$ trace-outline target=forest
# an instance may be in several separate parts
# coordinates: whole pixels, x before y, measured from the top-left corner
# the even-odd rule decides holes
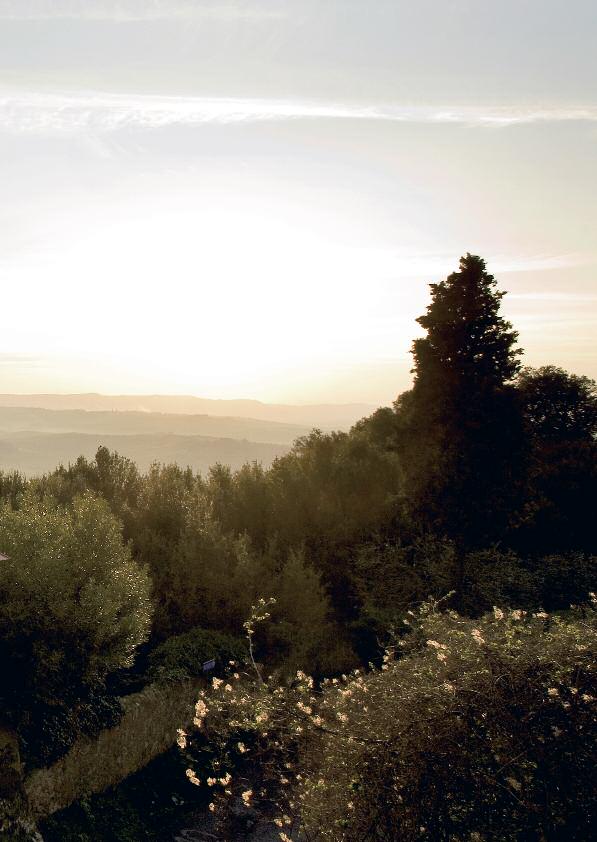
[[[137,790],[118,789],[45,819],[32,831],[22,781],[0,775],[0,827],[5,839],[122,840],[171,838],[138,793],[173,785],[183,801],[207,812],[213,839],[249,838],[250,825],[264,814],[281,840],[589,840],[597,815],[594,784],[597,612],[595,503],[597,487],[597,386],[591,379],[550,365],[526,367],[517,332],[501,313],[503,293],[481,258],[467,253],[447,280],[430,285],[430,300],[412,345],[413,387],[345,432],[312,430],[266,468],[256,461],[235,470],[217,463],[202,475],[180,465],[155,463],[146,471],[108,447],[33,479],[12,471],[0,474],[0,695],[3,731],[15,735],[24,772],[55,765],[81,737],[90,739],[123,720],[122,699],[149,686],[197,681],[194,725],[180,724],[178,744]],[[202,664],[213,659],[216,667],[202,679]]]

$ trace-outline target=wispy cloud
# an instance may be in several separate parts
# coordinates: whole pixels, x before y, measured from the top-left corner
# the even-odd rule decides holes
[[[571,293],[558,291],[550,292],[539,292],[509,293],[509,299],[519,301],[542,302],[547,302],[577,304],[582,304],[597,301],[597,295],[578,293]]]
[[[430,280],[434,278],[440,279],[450,273],[458,264],[459,254],[453,251],[410,253],[401,253],[394,250],[353,249],[350,253],[350,265],[358,267],[360,272],[372,267],[387,277],[400,276],[419,280],[421,275],[426,275]],[[510,273],[540,272],[586,265],[592,258],[576,253],[544,255],[523,254],[508,256],[493,254],[486,255],[486,259],[488,271],[498,276]],[[534,292],[519,295],[509,294],[509,298],[520,298],[534,296]],[[537,293],[537,295],[548,295],[548,293]]]
[[[0,352],[0,366],[36,367],[42,364],[42,360],[40,357],[32,355],[20,353]]]
[[[0,0],[0,20],[27,21],[79,20],[124,22],[175,19],[242,19],[279,18],[285,15],[283,6],[270,0],[211,0]]]
[[[490,271],[504,273],[512,273],[532,271],[543,271],[574,267],[585,265],[592,260],[586,255],[575,253],[544,255],[528,255],[516,258],[510,258],[497,256],[488,260]]]
[[[507,126],[529,123],[574,121],[597,122],[597,105],[550,108],[465,107],[451,108],[428,105],[421,106],[399,105],[362,105],[292,99],[224,98],[113,94],[97,92],[73,93],[40,93],[12,92],[0,94],[0,129],[22,132],[112,131],[123,128],[158,128],[170,126],[190,126],[207,123],[233,123],[306,119],[349,120],[444,124],[461,124],[471,126]]]

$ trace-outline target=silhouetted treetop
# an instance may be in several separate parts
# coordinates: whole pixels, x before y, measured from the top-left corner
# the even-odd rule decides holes
[[[523,351],[515,348],[518,335],[510,323],[498,315],[504,292],[497,290],[495,278],[487,273],[485,261],[480,257],[468,254],[460,259],[460,270],[451,274],[445,281],[430,285],[432,300],[425,314],[416,320],[428,332],[425,337],[414,340],[412,351],[414,359],[415,389],[427,381],[435,382],[439,378],[451,388],[462,386],[499,386],[513,379],[520,368],[519,357]]]

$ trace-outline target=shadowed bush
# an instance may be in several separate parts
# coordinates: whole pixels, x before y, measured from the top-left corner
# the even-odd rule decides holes
[[[149,657],[148,677],[153,681],[166,682],[176,681],[201,676],[203,663],[213,659],[217,662],[215,669],[218,674],[228,666],[229,661],[244,662],[248,656],[247,648],[243,640],[226,634],[200,628],[196,628],[184,634],[172,637],[152,651]]]

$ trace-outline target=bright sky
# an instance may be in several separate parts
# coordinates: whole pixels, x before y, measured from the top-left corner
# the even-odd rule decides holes
[[[0,268],[4,317],[0,337],[0,392],[31,392],[186,393],[225,398],[251,397],[268,401],[388,403],[410,383],[410,344],[428,300],[428,283],[444,279],[465,251],[482,255],[508,295],[503,308],[519,330],[527,364],[555,363],[575,372],[597,377],[597,3],[593,0],[78,0],[0,0]]]

